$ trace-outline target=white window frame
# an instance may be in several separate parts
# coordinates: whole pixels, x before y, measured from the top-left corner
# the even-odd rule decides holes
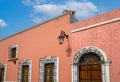
[[[30,66],[29,67],[28,78],[28,82],[31,82],[33,80],[31,79],[32,73],[32,61],[28,60],[24,60],[20,62],[19,65],[18,80],[18,82],[21,82],[22,76],[21,78],[22,74],[22,67],[26,65]]]
[[[12,45],[9,49],[9,60],[14,60],[18,59],[18,45]],[[11,58],[11,52],[12,48],[16,48],[16,57],[15,58]]]
[[[40,82],[44,82],[44,74],[45,64],[54,63],[54,82],[59,82],[59,58],[58,57],[54,57],[48,56],[48,57],[41,59],[40,60],[40,72],[39,76],[40,74],[39,81]]]
[[[6,76],[7,64],[0,64],[0,68],[4,68],[5,72],[4,70],[4,82],[6,81]]]
[[[77,53],[74,58],[73,61],[72,66],[71,64],[72,68],[72,82],[78,82],[79,81],[78,72],[79,74],[78,70],[79,72],[79,67],[75,64],[78,63],[79,63],[79,59],[85,54],[90,52],[94,52],[95,53],[100,57],[103,62],[101,65],[101,67],[102,71],[101,69],[102,74],[101,72],[102,76],[102,82],[110,82],[110,68],[109,70],[110,66],[110,63],[112,63],[108,60],[106,55],[104,51],[99,48],[98,48],[94,46],[89,46],[84,48],[83,48],[78,52]]]

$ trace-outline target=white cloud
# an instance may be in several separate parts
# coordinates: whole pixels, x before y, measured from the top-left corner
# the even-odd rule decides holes
[[[39,17],[40,16],[34,16],[32,20],[34,23],[40,23],[45,21],[46,19],[47,21],[47,17],[43,16]]]
[[[22,0],[22,3],[27,6],[31,6],[39,4],[45,2],[47,0]]]
[[[43,0],[39,0],[34,0],[34,5],[32,5],[33,7],[33,13],[31,13],[35,16],[32,16],[32,19],[35,21],[32,21],[38,23],[39,20],[46,20],[46,17],[50,17],[49,18],[56,16],[63,13],[61,12],[65,9],[71,10],[75,10],[77,13],[77,18],[79,19],[83,19],[94,15],[99,12],[99,10],[96,5],[89,1],[85,0],[80,1],[74,0],[68,0],[63,2],[65,3],[58,3],[60,4],[54,3],[49,3],[39,4],[43,2]],[[25,0],[29,2],[31,0]],[[46,0],[44,0],[44,1],[48,1]]]
[[[63,8],[63,6],[54,4],[44,4],[42,5],[37,5],[33,6],[35,13],[41,13],[45,15],[50,16],[50,17],[53,16],[60,14],[61,14],[62,10],[66,8]]]
[[[39,4],[47,1],[45,0],[35,0],[35,4]]]
[[[0,28],[8,26],[7,25],[7,23],[2,19],[0,19]]]
[[[22,3],[25,5],[33,5],[33,2],[30,0],[22,0]]]

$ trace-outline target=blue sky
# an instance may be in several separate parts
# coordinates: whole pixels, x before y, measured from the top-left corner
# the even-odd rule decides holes
[[[24,30],[34,26],[38,24],[39,23],[44,22],[46,20],[50,19],[59,15],[63,13],[61,12],[65,9],[78,11],[77,12],[77,19],[82,20],[99,14],[110,11],[115,9],[120,8],[120,0],[0,0],[0,39],[2,39],[9,36]]]

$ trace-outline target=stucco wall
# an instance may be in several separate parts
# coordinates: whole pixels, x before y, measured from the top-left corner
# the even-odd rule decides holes
[[[1,40],[0,45],[0,63],[6,63],[7,65],[7,72],[6,81],[17,81],[18,79],[18,68],[19,62],[25,59],[33,61],[32,62],[32,82],[38,82],[39,80],[39,59],[42,58],[47,57],[45,56],[59,57],[59,82],[69,82],[72,80],[70,79],[66,79],[66,77],[71,77],[71,70],[70,63],[69,63],[71,60],[71,56],[68,56],[68,54],[66,51],[68,47],[68,44],[66,39],[63,45],[60,45],[59,42],[58,37],[60,34],[62,29],[65,33],[70,35],[70,29],[71,31],[70,24],[70,16],[71,15],[67,14],[66,15],[59,17],[53,20],[37,26],[34,28],[22,32],[5,39]],[[15,65],[12,61],[8,61],[9,49],[9,47],[13,45],[13,44],[17,44],[18,46],[18,58],[19,58],[16,62],[16,64]]]
[[[86,19],[83,20],[75,23],[73,25],[73,28],[74,26],[73,30],[76,29],[80,28],[91,25],[105,21],[109,20],[120,17],[120,8],[119,8],[117,9],[116,9],[112,11],[106,12],[108,13],[103,13],[99,15]]]
[[[103,50],[106,54],[108,58],[108,60],[110,60],[112,62],[110,66],[110,74],[111,82],[119,82],[120,80],[120,65],[119,67],[120,63],[119,58],[120,58],[119,53],[120,55],[120,45],[119,47],[120,43],[120,21],[116,22],[115,22],[103,25],[89,29],[73,33],[72,34],[72,42],[73,50],[73,54],[75,54],[82,48],[89,46],[95,46]],[[94,21],[96,21],[95,19]],[[87,21],[86,23],[88,23]]]
[[[72,82],[72,77],[71,72],[72,74],[71,68],[71,64],[74,57],[77,52],[81,49],[88,46],[95,46],[103,50],[107,55],[108,59],[112,62],[110,66],[110,74],[111,82],[119,82],[120,72],[120,64],[119,60],[120,48],[120,36],[119,38],[120,32],[120,23],[119,21],[102,25],[97,27],[73,33],[71,33],[72,29],[80,28],[86,26],[94,24],[108,20],[115,18],[118,18],[120,13],[120,9],[118,9],[109,13],[100,15],[89,19],[72,24],[70,24],[70,15],[68,14],[57,18],[53,20],[37,26],[33,28],[22,32],[0,41],[0,63],[4,63],[7,64],[7,72],[6,81],[17,81],[18,79],[18,68],[19,62],[25,59],[31,60],[32,62],[32,82],[38,82],[39,80],[39,59],[48,56],[57,57],[55,56],[59,57],[59,82]],[[18,59],[15,65],[12,61],[8,61],[9,49],[9,47],[13,45],[13,44],[17,44],[18,46]],[[65,33],[69,35],[69,42],[66,38],[63,45],[59,45],[58,37],[62,29]],[[68,50],[68,45],[69,45],[72,51]],[[98,19],[100,20],[95,20]]]

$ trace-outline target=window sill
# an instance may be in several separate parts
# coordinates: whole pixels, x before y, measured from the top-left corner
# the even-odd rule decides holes
[[[18,60],[18,58],[11,58],[7,61],[13,61]]]

